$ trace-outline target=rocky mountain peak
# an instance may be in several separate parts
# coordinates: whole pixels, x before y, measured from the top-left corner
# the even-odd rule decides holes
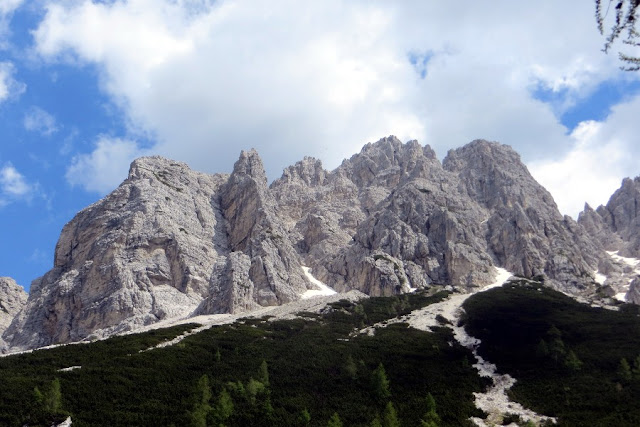
[[[249,177],[255,181],[258,185],[265,186],[267,185],[267,179],[262,160],[256,150],[253,148],[247,151],[242,151],[239,158],[234,165],[232,176],[233,179],[237,180],[243,177]]]
[[[550,193],[534,180],[526,167],[521,161],[520,156],[510,146],[484,140],[476,140],[460,148],[450,150],[443,161],[443,168],[458,175],[460,179],[460,190],[466,193],[473,199],[490,208],[518,204],[525,208],[534,202],[549,206],[556,216],[560,216],[555,203]]]
[[[288,167],[283,170],[282,176],[279,180],[281,185],[292,184],[297,183],[308,186],[313,187],[325,184],[328,173],[323,167],[321,161],[312,157],[305,156],[301,161],[296,162],[296,164]]]
[[[398,185],[401,179],[410,175],[423,172],[424,164],[435,162],[439,164],[436,158],[435,153],[429,146],[422,147],[415,139],[404,144],[394,136],[388,136],[374,143],[369,143],[363,147],[360,153],[353,155],[350,159],[343,161],[337,172],[346,176],[358,187],[364,187],[375,185],[390,188]]]
[[[439,284],[469,289],[493,282],[498,267],[523,276],[546,275],[548,284],[571,294],[590,294],[595,290],[594,271],[605,264],[601,241],[584,231],[589,217],[592,228],[620,237],[629,251],[640,246],[638,210],[640,179],[626,180],[607,206],[585,210],[581,225],[560,214],[550,194],[533,179],[517,153],[508,146],[479,139],[458,149],[450,150],[441,164],[432,148],[391,136],[367,145],[333,171],[324,170],[320,161],[309,156],[283,170],[283,176],[268,186],[262,159],[255,150],[242,151],[231,173],[210,175],[193,171],[185,164],[156,156],[140,158],[132,163],[128,179],[108,196],[78,213],[63,229],[56,248],[54,268],[33,282],[29,299],[2,336],[16,350],[113,334],[159,321],[202,314],[238,312],[294,301],[312,285],[301,266],[311,267],[314,276],[340,291],[358,289],[372,295],[390,295]]]
[[[633,179],[629,178],[623,179],[620,188],[614,192],[606,205],[599,206],[595,211],[586,205],[584,211],[580,213],[578,221],[594,238],[602,242],[606,249],[613,251],[619,251],[619,254],[627,257],[640,258],[640,176]]]

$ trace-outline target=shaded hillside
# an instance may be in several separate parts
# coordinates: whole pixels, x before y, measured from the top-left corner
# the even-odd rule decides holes
[[[0,425],[38,425],[71,415],[74,426],[167,425],[184,426],[193,424],[196,416],[203,413],[208,426],[222,421],[228,426],[265,425],[271,426],[300,425],[324,426],[336,412],[346,426],[368,426],[377,417],[383,418],[390,401],[403,425],[417,425],[429,410],[428,395],[433,396],[442,425],[456,426],[469,425],[468,418],[479,413],[474,407],[472,392],[481,390],[484,383],[470,365],[472,353],[456,344],[448,329],[440,328],[434,333],[423,332],[399,324],[380,329],[374,336],[362,335],[352,336],[353,331],[405,313],[441,299],[443,294],[431,297],[419,293],[398,297],[372,298],[357,304],[346,301],[335,303],[322,314],[307,313],[297,320],[269,322],[265,319],[246,319],[235,324],[215,327],[185,339],[175,346],[138,353],[190,326],[110,339],[92,344],[68,346],[0,359]],[[60,383],[61,401],[57,411],[47,411],[34,394],[35,386],[46,398],[56,380]],[[59,369],[82,366],[64,373]]]
[[[573,426],[640,426],[640,407],[637,402],[640,398],[640,321],[638,306],[623,304],[619,312],[583,305],[569,297],[544,287],[538,282],[522,281],[472,296],[465,303],[467,332],[483,341],[478,350],[482,356],[496,364],[499,371],[508,373],[518,380],[510,392],[513,398],[535,411],[559,418],[560,425]]]

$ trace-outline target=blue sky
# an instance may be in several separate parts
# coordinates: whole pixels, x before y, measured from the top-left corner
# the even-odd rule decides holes
[[[595,27],[592,2],[547,0],[532,5],[499,0],[493,9],[466,0],[453,9],[440,2],[331,0],[311,3],[286,1],[132,0],[99,1],[83,0],[0,0],[0,229],[5,242],[0,253],[0,276],[11,276],[25,287],[52,267],[54,247],[62,227],[80,210],[109,193],[125,178],[130,161],[141,155],[159,154],[185,161],[198,171],[229,172],[241,149],[255,147],[261,153],[270,179],[278,177],[282,169],[307,155],[319,157],[330,170],[367,143],[391,134],[431,145],[442,159],[448,150],[480,137],[514,146],[535,177],[552,192],[562,212],[575,216],[586,200],[593,205],[604,203],[625,176],[639,176],[640,132],[640,74],[621,72],[615,54],[602,54],[602,40]]]

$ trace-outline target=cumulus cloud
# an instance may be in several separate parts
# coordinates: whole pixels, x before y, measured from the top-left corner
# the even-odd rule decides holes
[[[24,0],[0,0],[0,48],[6,48],[7,44],[6,38],[9,33],[9,23],[12,15],[15,10],[20,6],[21,6]]]
[[[580,150],[580,140],[560,123],[553,106],[535,99],[531,92],[538,87],[565,94],[567,104],[584,98],[603,81],[620,77],[616,57],[601,54],[602,40],[593,23],[593,5],[581,1],[520,3],[499,1],[490,8],[480,2],[463,2],[455,7],[443,2],[406,1],[402,2],[328,0],[314,3],[273,0],[269,2],[137,0],[106,2],[83,0],[71,2],[48,2],[46,15],[34,33],[36,51],[49,62],[90,63],[98,66],[101,88],[126,113],[131,141],[140,135],[156,141],[151,151],[188,162],[197,169],[213,172],[229,170],[240,149],[254,147],[262,154],[269,176],[274,179],[282,168],[309,154],[320,158],[332,169],[366,143],[390,134],[431,144],[442,157],[446,150],[480,137],[512,145],[529,162],[544,162]],[[66,177],[90,190],[107,191],[107,180],[87,185],[74,177],[101,166],[102,157],[126,152],[125,158],[140,151],[129,139],[113,144],[98,145],[92,153],[77,156]]]
[[[0,62],[0,102],[10,99],[18,98],[26,89],[26,85],[14,79],[15,67],[11,62]]]
[[[38,186],[28,183],[26,179],[10,162],[1,167],[0,170],[0,206],[3,206],[15,200],[31,200]]]
[[[26,130],[39,133],[43,136],[50,136],[58,130],[55,117],[43,109],[33,106],[24,114],[23,124]]]
[[[87,190],[105,194],[117,186],[127,175],[129,165],[132,160],[144,154],[134,141],[102,136],[96,141],[94,150],[90,153],[75,156],[65,175],[68,182],[73,186],[79,186]]]
[[[574,142],[572,149],[564,156],[558,159],[544,160],[530,164],[532,175],[554,195],[561,211],[576,217],[587,201],[593,208],[606,203],[615,190],[619,188],[624,177],[632,177],[640,175],[637,160],[640,156],[640,124],[637,119],[640,108],[640,96],[614,107],[612,112],[606,120],[601,122],[591,121],[582,122],[572,133],[570,137]]]

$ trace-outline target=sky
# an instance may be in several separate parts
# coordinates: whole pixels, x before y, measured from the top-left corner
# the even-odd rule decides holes
[[[80,210],[109,193],[126,178],[130,162],[136,157],[157,154],[186,162],[194,169],[210,173],[230,172],[242,149],[257,148],[271,181],[281,175],[282,169],[308,155],[321,159],[326,169],[333,169],[368,143],[389,135],[430,145],[441,160],[449,150],[480,138],[508,144],[518,151],[533,176],[551,192],[562,213],[576,217],[586,201],[594,207],[605,203],[624,177],[640,176],[640,73],[621,72],[615,46],[608,55],[601,51],[604,39],[597,31],[592,2],[583,0],[516,2],[510,0],[445,2],[365,0],[324,0],[318,3],[287,0],[0,0],[0,229],[4,243],[0,252],[0,276],[9,276],[28,289],[30,282],[53,267],[53,252],[62,227]]]

